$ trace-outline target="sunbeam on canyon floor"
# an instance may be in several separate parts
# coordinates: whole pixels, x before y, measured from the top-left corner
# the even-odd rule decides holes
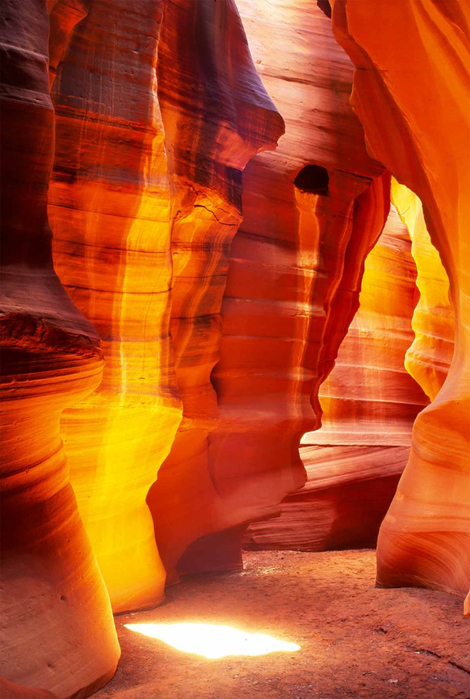
[[[300,646],[294,643],[284,641],[265,634],[248,632],[224,625],[201,623],[149,624],[126,624],[125,628],[162,641],[178,650],[203,656],[208,659],[217,659],[229,656],[259,656],[274,652],[294,652],[300,650]]]
[[[445,593],[416,588],[380,589],[375,586],[376,564],[373,549],[313,553],[293,551],[245,552],[243,571],[183,578],[181,584],[167,587],[165,603],[154,609],[115,616],[122,653],[120,665],[112,680],[94,696],[98,699],[342,699],[353,697],[365,699],[470,699],[470,647],[469,620],[462,617],[462,599]],[[273,652],[259,656],[229,655],[212,660],[198,654],[205,649],[197,626],[200,621],[212,629],[225,625],[249,634],[260,633],[301,645],[297,652]],[[182,652],[166,642],[132,630],[179,628],[194,624],[197,644],[194,651]]]

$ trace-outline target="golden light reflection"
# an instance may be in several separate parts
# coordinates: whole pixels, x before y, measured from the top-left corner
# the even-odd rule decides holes
[[[217,659],[232,655],[251,656],[257,656],[279,651],[290,652],[299,651],[300,645],[280,640],[265,634],[247,632],[223,625],[199,623],[176,623],[174,624],[125,624],[126,628],[150,637],[158,639],[178,650],[203,656],[208,659]]]

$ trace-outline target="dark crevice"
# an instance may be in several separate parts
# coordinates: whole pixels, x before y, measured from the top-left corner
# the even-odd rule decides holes
[[[329,0],[317,0],[317,5],[328,18],[331,19],[332,13],[332,9]]]

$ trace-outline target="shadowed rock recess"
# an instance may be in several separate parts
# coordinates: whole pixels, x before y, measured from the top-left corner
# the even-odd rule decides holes
[[[242,548],[316,551],[377,546],[378,587],[423,586],[457,595],[470,616],[470,274],[470,167],[470,4],[465,0],[329,0],[6,0],[0,9],[2,217],[0,315],[1,473],[1,582],[0,691],[3,697],[87,697],[112,678],[121,655],[112,614],[153,608],[164,600],[166,586],[189,574],[242,569]]]

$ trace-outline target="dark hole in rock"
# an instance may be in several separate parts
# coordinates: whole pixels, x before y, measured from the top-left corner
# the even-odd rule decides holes
[[[301,191],[316,194],[327,194],[328,190],[329,178],[328,172],[324,167],[312,164],[304,167],[296,176],[294,182],[295,186]]]
[[[331,7],[329,0],[317,0],[317,4],[319,8],[323,11],[326,16],[331,19],[332,10]]]

